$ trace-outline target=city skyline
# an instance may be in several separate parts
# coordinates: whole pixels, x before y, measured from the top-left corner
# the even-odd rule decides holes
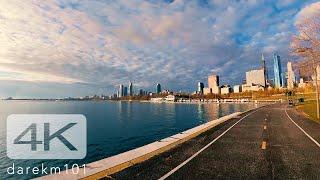
[[[192,92],[197,82],[205,82],[207,75],[216,74],[221,77],[221,84],[239,84],[244,77],[243,73],[250,69],[261,67],[261,62],[258,57],[263,53],[267,65],[268,73],[272,76],[272,67],[273,53],[277,52],[281,57],[283,71],[286,71],[286,64],[289,59],[289,45],[291,34],[295,32],[294,24],[302,17],[320,9],[320,3],[311,0],[302,2],[297,0],[285,1],[271,1],[267,3],[255,1],[171,1],[113,1],[108,2],[94,1],[59,1],[51,0],[30,2],[26,1],[13,1],[0,3],[1,20],[0,81],[1,86],[0,97],[35,98],[78,96],[83,96],[93,94],[112,94],[119,84],[126,84],[133,81],[136,92],[140,89],[154,90],[154,82],[159,82],[162,86],[175,91],[182,90]]]

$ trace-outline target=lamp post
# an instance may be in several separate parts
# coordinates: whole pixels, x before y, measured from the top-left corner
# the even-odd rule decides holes
[[[315,65],[315,59],[313,55],[312,56],[312,64],[315,76],[315,80],[316,92],[316,97],[317,113],[317,119],[319,119],[320,117],[319,102],[319,95],[318,84],[318,80],[317,67]]]

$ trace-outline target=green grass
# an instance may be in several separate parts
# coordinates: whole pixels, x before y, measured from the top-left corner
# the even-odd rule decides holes
[[[316,103],[316,101],[314,100],[310,100],[312,101],[307,101],[303,103],[298,105],[297,108],[298,109],[302,111],[308,115],[310,119],[314,120],[318,122],[320,122],[319,118],[318,120],[317,118]]]

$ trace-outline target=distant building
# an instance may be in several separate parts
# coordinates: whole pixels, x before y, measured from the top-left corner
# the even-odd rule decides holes
[[[156,86],[156,93],[159,94],[161,93],[161,85],[158,83]]]
[[[204,88],[203,91],[204,96],[205,95],[212,94],[212,89],[210,88]]]
[[[306,84],[307,83],[305,83],[303,78],[300,78],[300,80],[298,84],[298,87],[301,88],[305,88]]]
[[[129,88],[125,87],[124,88],[123,96],[128,96],[128,89]]]
[[[198,92],[199,94],[203,94],[204,92],[203,91],[204,87],[204,83],[200,82],[198,82]]]
[[[150,96],[152,96],[156,94],[152,92],[146,92],[146,94],[148,94]]]
[[[124,87],[121,83],[119,86],[118,97],[120,98],[124,96]]]
[[[266,84],[265,73],[264,69],[257,69],[259,70],[255,70],[247,71],[246,74],[246,84],[251,85],[249,84],[259,85],[265,87],[266,87]]]
[[[161,91],[161,94],[173,94],[173,92],[169,90],[165,89]]]
[[[219,80],[219,76],[215,75],[210,75],[208,78],[208,88],[210,88],[212,93],[215,94],[220,94]]]
[[[274,86],[277,88],[279,88],[283,86],[282,77],[282,70],[281,65],[280,56],[276,54],[274,54]]]
[[[153,102],[159,102],[164,101],[164,98],[160,97],[156,98],[151,98],[150,100]]]
[[[218,86],[214,87],[212,87],[211,90],[213,94],[220,94],[221,92],[221,88]]]
[[[281,75],[282,86],[280,87],[286,87],[287,85],[287,73],[285,72],[281,74]]]
[[[210,75],[208,78],[208,87],[211,88],[217,86],[219,86],[219,76],[215,75]]]
[[[261,58],[262,64],[262,68],[264,71],[265,86],[265,88],[268,84],[267,85],[268,76],[268,72],[265,59],[263,54],[262,52]]]
[[[174,95],[169,95],[165,97],[165,101],[171,101],[175,102],[177,99],[178,98]]]
[[[295,76],[294,72],[292,68],[292,63],[289,61],[287,64],[287,77],[288,75],[287,80],[287,88],[289,89],[293,89],[295,84]]]
[[[258,91],[262,90],[263,92],[264,88],[264,87],[260,85],[250,84],[243,84],[242,87],[242,92],[254,91]]]
[[[231,93],[232,90],[231,89],[230,85],[225,85],[221,87],[221,94],[227,94]]]
[[[128,88],[129,88],[128,92],[129,90],[129,96],[133,96],[133,86],[132,82],[130,82]]]
[[[234,93],[238,93],[242,92],[242,86],[240,85],[235,85],[233,89]]]

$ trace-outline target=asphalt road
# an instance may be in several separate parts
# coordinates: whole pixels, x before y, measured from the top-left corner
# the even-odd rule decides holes
[[[298,113],[295,109],[289,108],[287,109],[286,105],[277,104],[262,108],[243,115],[241,117],[235,118],[204,133],[199,136],[168,151],[117,173],[111,175],[106,179],[158,179],[167,175],[167,179],[271,179],[320,179],[320,147],[318,143],[320,142],[320,124],[310,120]],[[194,154],[207,145],[206,149],[196,155]],[[184,161],[193,156],[195,157],[187,162]],[[216,139],[211,145],[207,144]]]

